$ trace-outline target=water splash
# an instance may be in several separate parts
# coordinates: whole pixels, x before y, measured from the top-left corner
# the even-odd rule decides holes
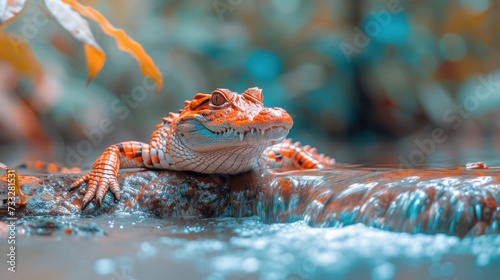
[[[499,199],[500,177],[492,171],[490,176],[473,176],[463,171],[439,170],[426,170],[409,172],[395,171],[364,172],[352,170],[342,170],[324,171],[321,176],[314,176],[314,172],[308,175],[302,171],[298,174],[293,172],[283,173],[272,181],[270,189],[261,196],[256,212],[264,222],[291,222],[303,219],[310,225],[316,227],[339,227],[359,223],[382,229],[412,233],[427,233],[431,234],[444,233],[462,237],[470,235],[474,236],[499,232],[500,213],[497,208]]]

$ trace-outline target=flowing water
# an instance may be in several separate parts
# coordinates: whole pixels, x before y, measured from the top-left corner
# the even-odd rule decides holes
[[[58,218],[59,226],[81,226],[83,233],[77,237],[48,229],[19,225],[17,273],[1,270],[2,279],[236,279],[411,279],[498,279],[500,260],[500,235],[490,235],[461,239],[453,236],[398,233],[371,228],[360,224],[337,228],[313,228],[303,222],[264,224],[258,217],[213,219],[173,219],[165,220],[148,217],[142,213],[105,215],[90,219],[68,218]],[[32,218],[30,223],[34,222],[43,218]]]
[[[0,279],[266,279],[500,279],[500,236],[498,232],[498,210],[500,176],[496,170],[464,171],[458,170],[419,170],[390,172],[386,169],[351,168],[351,169],[278,174],[270,183],[269,190],[261,195],[255,205],[255,215],[250,217],[205,219],[191,218],[157,218],[148,213],[119,211],[96,216],[26,217],[18,221],[16,251],[17,260],[16,273],[9,272],[4,260],[0,272]],[[6,232],[3,232],[0,244],[5,260],[7,256]]]

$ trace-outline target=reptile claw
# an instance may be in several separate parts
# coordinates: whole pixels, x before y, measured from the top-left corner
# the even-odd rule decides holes
[[[84,196],[82,200],[81,210],[84,210],[95,197],[97,206],[102,206],[104,197],[109,188],[112,192],[117,200],[121,199],[120,198],[120,188],[115,176],[110,176],[101,172],[91,171],[91,172],[83,176],[78,179],[70,186],[70,190],[74,189],[78,187],[82,184],[87,181],[87,189]]]
[[[85,210],[85,208],[86,208],[90,201],[83,199],[82,202],[81,210],[83,210],[81,211]]]
[[[120,200],[121,195],[120,190],[119,184],[118,183],[115,178],[115,180],[111,180],[111,182],[109,184],[109,188],[113,194],[115,196],[116,200]]]

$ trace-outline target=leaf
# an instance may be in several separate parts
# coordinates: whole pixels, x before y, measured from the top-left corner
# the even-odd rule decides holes
[[[44,0],[45,4],[47,8],[61,26],[71,33],[76,39],[83,43],[86,57],[88,72],[88,76],[87,83],[89,83],[100,71],[105,63],[106,57],[104,52],[98,44],[90,29],[88,22],[78,13],[72,9],[69,5],[64,3],[59,0]]]
[[[80,14],[97,22],[103,31],[105,33],[116,40],[118,47],[123,51],[130,53],[138,62],[140,66],[140,69],[143,75],[151,79],[155,82],[158,91],[160,91],[163,82],[161,74],[151,58],[145,51],[141,45],[129,37],[122,29],[118,29],[111,25],[103,15],[96,10],[89,6],[84,6],[73,0],[62,0],[63,2],[68,4],[75,10],[79,12]]]
[[[4,23],[11,19],[12,19],[18,14],[21,12],[26,2],[26,0],[0,0],[0,23]]]
[[[5,33],[3,29],[0,29],[0,61],[4,61],[12,65],[16,71],[20,74],[33,77],[38,79],[38,78],[42,77],[43,72],[42,68],[36,59],[30,47],[27,43],[27,40],[10,33]]]
[[[86,44],[84,47],[86,58],[88,73],[87,85],[97,74],[98,74],[104,65],[106,59],[105,54],[102,50],[100,50],[96,49],[91,46]]]

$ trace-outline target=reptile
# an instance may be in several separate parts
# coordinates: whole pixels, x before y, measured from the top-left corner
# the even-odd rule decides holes
[[[78,178],[69,188],[74,189],[87,182],[87,189],[82,202],[82,211],[94,197],[100,206],[106,192],[110,190],[118,201],[120,197],[120,187],[117,181],[118,169],[135,168],[162,169],[168,170],[187,171],[208,174],[235,174],[262,168],[281,170],[294,169],[319,169],[336,164],[334,159],[319,153],[308,145],[304,146],[285,138],[293,125],[292,117],[282,108],[264,107],[262,90],[254,86],[240,94],[221,88],[216,89],[210,94],[197,93],[191,101],[185,101],[185,107],[177,113],[171,113],[157,125],[149,144],[135,141],[122,142],[109,146],[94,162],[91,171]]]

